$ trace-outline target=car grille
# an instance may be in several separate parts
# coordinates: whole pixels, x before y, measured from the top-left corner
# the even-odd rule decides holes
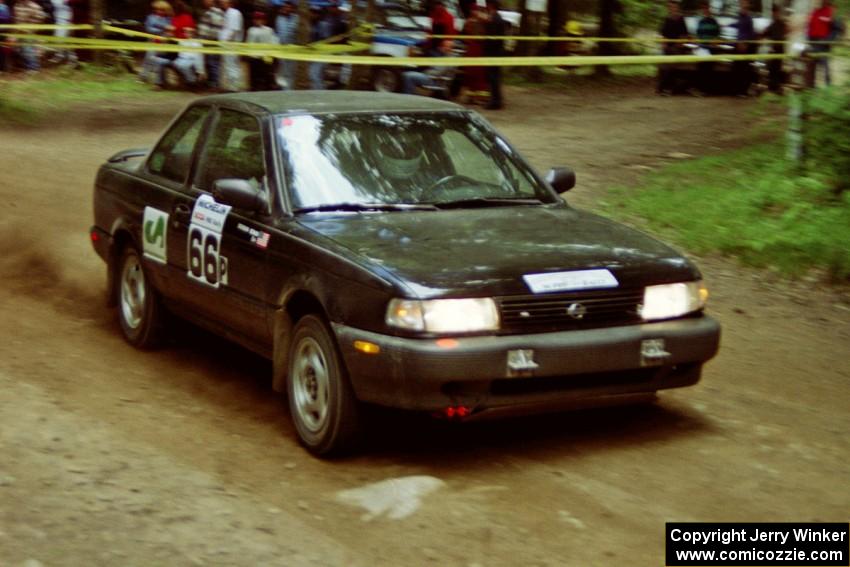
[[[497,298],[502,324],[503,331],[509,333],[575,329],[601,327],[624,324],[638,323],[642,320],[638,314],[639,306],[643,299],[643,288],[629,290],[612,290],[588,291],[540,296],[514,296]]]

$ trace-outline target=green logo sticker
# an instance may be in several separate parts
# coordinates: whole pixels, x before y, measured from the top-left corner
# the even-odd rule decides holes
[[[166,253],[168,214],[152,207],[146,207],[144,211],[142,231],[143,247],[143,253],[145,257],[160,263],[165,263],[167,259]]]

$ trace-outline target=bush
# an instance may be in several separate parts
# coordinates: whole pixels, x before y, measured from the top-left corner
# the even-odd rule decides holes
[[[821,172],[827,176],[830,184],[836,193],[841,193],[850,189],[850,86],[818,89],[808,95],[807,108],[809,115],[805,128],[805,140],[807,156],[807,170]]]

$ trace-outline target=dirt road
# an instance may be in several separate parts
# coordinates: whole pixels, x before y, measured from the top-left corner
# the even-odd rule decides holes
[[[280,397],[270,391],[268,364],[195,330],[177,344],[152,354],[135,351],[121,340],[113,314],[103,306],[104,268],[86,239],[91,219],[91,183],[98,164],[118,149],[149,145],[176,109],[152,99],[149,107],[98,109],[113,114],[98,124],[82,111],[39,130],[0,130],[0,195],[5,208],[0,225],[0,565],[461,565],[663,565],[665,521],[848,521],[848,461],[850,454],[850,307],[842,294],[809,281],[787,284],[717,257],[700,260],[712,293],[710,310],[724,325],[723,347],[697,387],[663,394],[657,405],[453,427],[407,416],[383,416],[363,455],[334,463],[312,459],[298,446]],[[610,183],[626,183],[675,152],[699,155],[737,143],[754,124],[751,100],[655,98],[647,84],[634,88],[564,94],[508,90],[510,109],[487,116],[540,168],[571,163],[580,177],[570,201],[591,208]]]

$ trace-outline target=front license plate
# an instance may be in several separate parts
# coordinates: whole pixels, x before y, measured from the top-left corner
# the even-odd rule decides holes
[[[619,284],[615,276],[608,269],[592,269],[590,270],[583,270],[551,273],[527,274],[522,277],[532,293],[540,293],[594,289],[616,288]]]

